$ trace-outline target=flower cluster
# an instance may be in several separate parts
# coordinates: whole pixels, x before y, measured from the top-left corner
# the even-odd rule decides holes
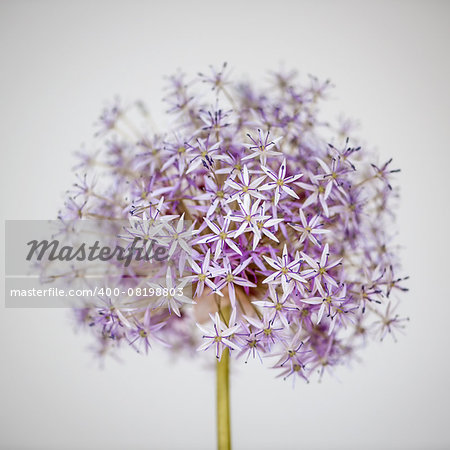
[[[80,177],[60,214],[62,222],[84,219],[130,219],[129,236],[157,237],[168,246],[169,258],[162,277],[132,266],[116,277],[117,283],[166,288],[154,297],[136,296],[125,299],[86,299],[86,307],[77,310],[78,321],[89,325],[98,339],[100,353],[123,342],[145,352],[155,340],[178,351],[205,350],[220,359],[225,348],[239,359],[274,357],[273,363],[282,377],[297,376],[307,379],[312,372],[322,373],[349,359],[368,337],[393,335],[404,327],[404,319],[395,314],[393,292],[406,290],[398,273],[399,264],[389,231],[392,220],[392,200],[397,197],[392,185],[392,163],[374,164],[370,154],[348,137],[348,124],[333,126],[319,118],[321,100],[325,98],[331,84],[312,77],[302,82],[295,73],[272,73],[270,85],[260,91],[253,84],[231,81],[226,64],[189,82],[182,72],[171,77],[166,99],[174,124],[166,134],[157,131],[143,102],[124,106],[116,102],[101,114],[98,135],[100,151],[80,154]],[[186,294],[185,287],[192,286],[192,296]]]

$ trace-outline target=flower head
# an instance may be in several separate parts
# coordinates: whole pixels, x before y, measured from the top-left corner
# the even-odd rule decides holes
[[[102,149],[90,154],[82,152],[79,178],[60,212],[62,233],[72,233],[69,222],[90,219],[123,219],[129,224],[118,234],[128,247],[137,239],[145,244],[156,239],[167,252],[168,260],[150,270],[146,265],[132,264],[124,268],[115,262],[111,279],[129,294],[119,302],[99,304],[99,298],[86,298],[78,316],[99,339],[101,352],[124,341],[147,352],[153,342],[163,342],[177,351],[211,350],[219,360],[227,347],[232,356],[276,358],[274,366],[283,377],[308,379],[313,372],[323,373],[348,360],[374,332],[381,339],[402,329],[405,323],[390,304],[406,288],[390,233],[395,192],[392,186],[397,169],[391,169],[391,160],[381,165],[372,161],[370,153],[343,132],[349,131],[348,120],[334,125],[320,118],[320,104],[331,84],[311,76],[302,82],[293,72],[274,73],[269,90],[233,80],[226,64],[190,80],[181,72],[169,78],[166,99],[173,122],[170,129],[156,135],[144,125],[135,126],[132,116],[148,116],[142,102],[125,107],[116,102],[101,113],[98,136],[105,140]],[[88,271],[74,269],[77,278],[89,277]],[[109,229],[102,221],[98,231],[107,234]]]

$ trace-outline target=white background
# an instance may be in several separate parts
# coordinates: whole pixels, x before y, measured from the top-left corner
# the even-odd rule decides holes
[[[0,1],[0,82],[1,202],[3,219],[53,219],[72,180],[73,151],[92,137],[92,125],[105,101],[117,94],[130,101],[140,97],[160,109],[162,77],[180,67],[192,73],[227,60],[236,75],[245,74],[259,80],[263,71],[285,65],[334,81],[334,107],[361,121],[363,139],[378,148],[383,160],[394,156],[394,166],[403,168],[397,180],[403,190],[397,223],[410,292],[404,298],[401,311],[412,319],[397,345],[390,340],[372,344],[363,355],[363,362],[338,371],[340,381],[327,377],[320,383],[292,385],[275,379],[273,371],[256,363],[236,366],[232,378],[232,423],[235,449],[393,449],[450,448],[449,413],[449,339],[448,194],[450,125],[449,2],[412,2],[188,2],[88,2]],[[214,373],[199,361],[182,359],[175,364],[161,349],[143,358],[130,350],[121,353],[123,364],[110,360],[102,371],[86,350],[90,342],[87,336],[74,334],[70,313],[65,310],[12,310],[0,307],[0,447],[6,449],[130,449],[215,448]]]

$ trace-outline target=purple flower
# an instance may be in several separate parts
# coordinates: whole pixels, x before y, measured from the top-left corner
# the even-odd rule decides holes
[[[320,296],[299,300],[307,304],[320,305],[320,308],[318,312],[317,324],[319,324],[325,312],[328,317],[334,317],[338,310],[340,310],[342,305],[346,299],[346,285],[339,286],[335,286],[326,282],[324,287],[320,284],[318,285],[318,289]]]
[[[311,205],[315,205],[320,204],[327,218],[329,215],[329,208],[327,202],[333,187],[333,182],[328,182],[325,187],[320,181],[313,180],[310,184],[301,182],[296,182],[296,185],[307,191],[311,192],[303,203],[302,208],[304,209]]]
[[[249,230],[255,235],[259,238],[261,237],[260,229],[257,222],[265,218],[260,215],[260,211],[259,207],[260,203],[260,200],[256,200],[252,206],[250,196],[245,196],[242,202],[239,198],[238,203],[240,210],[238,214],[232,214],[226,215],[228,219],[238,224],[239,227],[234,234],[235,239],[245,232]]]
[[[286,178],[286,159],[284,159],[279,169],[278,174],[276,174],[269,169],[262,165],[261,168],[271,180],[271,181],[258,188],[263,191],[274,189],[275,191],[274,203],[277,205],[280,199],[281,194],[281,190],[283,191],[295,199],[299,198],[293,189],[287,186],[287,184],[292,183],[304,175],[298,174],[290,176]]]
[[[238,265],[233,269],[232,268],[229,260],[224,258],[224,267],[225,271],[219,275],[221,277],[221,281],[218,283],[217,288],[214,292],[218,292],[226,286],[228,286],[228,294],[232,307],[236,309],[236,296],[235,285],[246,287],[256,287],[256,285],[247,279],[241,276],[239,276],[245,269],[251,261],[252,258],[248,258],[248,259]]]
[[[251,183],[250,180],[249,171],[247,166],[245,165],[242,171],[238,173],[238,180],[228,179],[226,182],[226,184],[236,191],[226,202],[229,203],[236,200],[252,196],[259,199],[264,199],[264,195],[260,194],[258,187],[262,182],[265,178],[265,176],[261,176],[255,179]]]
[[[409,318],[402,318],[396,313],[397,305],[391,308],[392,304],[390,300],[384,313],[377,312],[379,316],[379,320],[375,321],[374,324],[377,329],[378,334],[381,341],[385,338],[388,333],[390,334],[395,341],[397,341],[395,332],[401,332],[405,327],[405,321],[409,321]]]
[[[215,248],[214,260],[217,260],[225,248],[225,244],[237,253],[242,255],[242,252],[233,240],[235,230],[229,230],[230,224],[230,220],[227,216],[223,221],[222,229],[217,225],[209,220],[205,218],[206,223],[210,229],[214,233],[203,237],[197,240],[196,244],[208,243],[206,244],[216,243]]]
[[[249,155],[245,156],[242,160],[245,161],[259,157],[262,165],[266,166],[268,157],[281,155],[282,153],[273,149],[276,145],[278,141],[282,140],[282,136],[272,140],[269,140],[270,134],[269,130],[263,138],[262,130],[258,129],[258,138],[254,139],[250,134],[246,134],[252,142],[252,144],[246,144],[246,146],[253,152]]]
[[[151,319],[150,308],[147,308],[145,312],[144,317],[142,323],[136,322],[136,328],[131,329],[128,333],[128,338],[130,345],[134,346],[139,352],[139,347],[144,347],[145,353],[148,353],[148,350],[151,349],[151,344],[150,340],[153,339],[163,345],[168,346],[163,340],[158,337],[158,332],[166,325],[164,322],[151,325]]]
[[[330,230],[324,229],[322,223],[319,223],[321,216],[317,214],[312,217],[308,220],[305,215],[302,209],[300,207],[299,212],[299,216],[301,221],[301,225],[293,224],[289,224],[292,228],[300,233],[299,239],[298,243],[301,244],[307,239],[315,245],[320,247],[322,246],[320,242],[315,235],[325,234],[330,232]]]
[[[227,185],[219,185],[211,178],[207,177],[205,180],[205,185],[204,189],[205,193],[194,197],[194,200],[201,201],[206,201],[210,204],[207,206],[197,206],[197,209],[205,211],[206,209],[206,217],[208,218],[212,215],[220,205],[221,210],[226,211],[231,211],[227,205],[226,199],[229,189]]]
[[[185,279],[192,282],[195,280],[197,281],[197,285],[196,290],[194,294],[195,297],[200,297],[203,293],[206,284],[212,291],[222,295],[221,293],[211,279],[212,278],[224,273],[225,273],[226,269],[215,268],[211,266],[210,261],[210,249],[208,249],[203,261],[201,267],[191,258],[189,258],[189,262],[195,275],[189,276]]]
[[[262,283],[268,283],[280,279],[283,284],[285,291],[291,281],[296,280],[305,284],[307,279],[299,274],[299,268],[302,260],[296,255],[292,261],[289,261],[289,257],[286,244],[285,246],[284,244],[282,256],[275,259],[263,255],[264,260],[274,269],[271,275],[264,279]]]
[[[89,323],[101,354],[126,342],[147,352],[152,342],[171,343],[171,350],[194,353],[196,349],[212,349],[219,360],[227,347],[232,357],[277,358],[275,367],[283,377],[308,379],[313,372],[322,373],[348,361],[370,337],[392,335],[403,329],[405,321],[392,306],[406,289],[393,236],[393,182],[398,170],[390,168],[392,159],[381,165],[372,162],[371,153],[346,134],[352,129],[345,118],[336,124],[319,119],[321,103],[331,85],[328,80],[323,82],[312,76],[303,80],[292,72],[274,73],[267,88],[233,79],[226,64],[191,79],[182,73],[169,77],[166,95],[171,124],[156,135],[152,130],[147,109],[140,101],[125,107],[116,101],[101,113],[98,137],[103,140],[93,154],[80,153],[76,183],[68,193],[60,215],[61,233],[73,238],[73,224],[86,219],[99,219],[98,234],[110,236],[108,225],[119,219],[128,223],[115,238],[129,249],[136,238],[144,249],[155,239],[168,253],[169,259],[158,266],[133,263],[123,268],[117,261],[105,262],[105,283],[131,294],[99,305],[99,298],[84,298],[83,307],[76,312],[79,323]],[[84,281],[89,287],[93,274],[75,264],[70,274],[53,275],[43,266],[43,278]]]
[[[213,327],[207,328],[197,324],[198,328],[204,333],[203,337],[205,341],[202,345],[198,347],[198,351],[206,350],[212,347],[215,347],[215,354],[217,359],[220,360],[222,356],[224,348],[227,347],[233,350],[239,350],[239,346],[231,341],[232,337],[240,327],[238,324],[231,327],[227,327],[220,318],[217,312],[213,317],[211,314],[211,319],[213,323]]]
[[[308,269],[302,272],[302,275],[309,278],[313,278],[314,280],[313,293],[322,288],[321,287],[321,283],[325,282],[336,287],[338,286],[336,281],[328,272],[333,268],[340,264],[342,260],[342,258],[337,259],[329,264],[328,260],[329,256],[329,246],[327,242],[323,248],[322,253],[320,257],[320,261],[316,261],[302,251],[301,254],[305,261],[311,269]]]
[[[178,283],[175,282],[170,267],[168,267],[166,275],[165,282],[163,285],[162,283],[148,282],[148,286],[154,289],[157,299],[154,306],[154,310],[163,306],[168,308],[169,314],[173,312],[179,317],[181,317],[180,306],[187,304],[195,304],[195,301],[185,295],[183,289],[187,282],[186,279]]]
[[[307,380],[307,377],[304,371],[307,355],[312,351],[304,349],[304,342],[300,340],[298,333],[288,341],[282,343],[282,351],[274,355],[279,357],[278,361],[275,363],[274,367],[283,369],[279,376],[286,378],[292,375],[297,375]]]
[[[290,292],[288,291],[283,293],[281,299],[276,289],[273,285],[269,285],[269,295],[270,301],[256,301],[252,303],[259,306],[263,308],[268,308],[273,311],[270,316],[270,320],[273,321],[278,318],[280,320],[284,327],[289,328],[289,322],[287,318],[287,313],[290,311],[294,311],[299,308],[294,304],[290,298]]]
[[[194,157],[189,161],[189,167],[185,174],[189,174],[197,169],[202,165],[206,168],[212,167],[214,163],[214,158],[219,160],[225,158],[222,156],[217,154],[219,151],[220,142],[217,142],[212,145],[209,145],[209,137],[206,139],[197,139],[196,145],[192,146],[190,145],[192,151],[189,155]]]

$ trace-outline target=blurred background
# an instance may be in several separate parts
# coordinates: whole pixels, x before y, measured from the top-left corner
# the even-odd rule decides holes
[[[180,68],[192,74],[227,60],[235,76],[245,75],[260,82],[264,72],[284,66],[332,80],[336,87],[329,106],[333,114],[340,111],[360,122],[359,135],[380,153],[380,161],[393,157],[395,168],[400,167],[401,205],[397,212],[398,242],[403,245],[402,256],[410,290],[403,298],[401,313],[411,318],[404,337],[371,344],[351,368],[341,367],[334,378],[327,376],[320,383],[284,382],[257,361],[236,364],[232,376],[232,427],[235,449],[450,449],[449,410],[449,333],[450,301],[448,276],[450,64],[448,55],[450,2],[443,1],[314,1],[207,2],[203,1],[45,1],[1,0],[0,5],[0,81],[1,227],[4,232],[4,219],[54,219],[72,180],[73,152],[91,141],[93,125],[105,103],[117,95],[126,101],[141,98],[149,104],[156,120],[161,112],[163,77]],[[118,361],[111,359],[101,368],[88,349],[91,343],[88,335],[74,333],[74,324],[69,310],[37,309],[7,309],[0,302],[0,449],[210,449],[215,447],[215,373],[200,360],[172,359],[160,348],[145,357],[124,349]],[[4,245],[0,264],[4,275]]]

